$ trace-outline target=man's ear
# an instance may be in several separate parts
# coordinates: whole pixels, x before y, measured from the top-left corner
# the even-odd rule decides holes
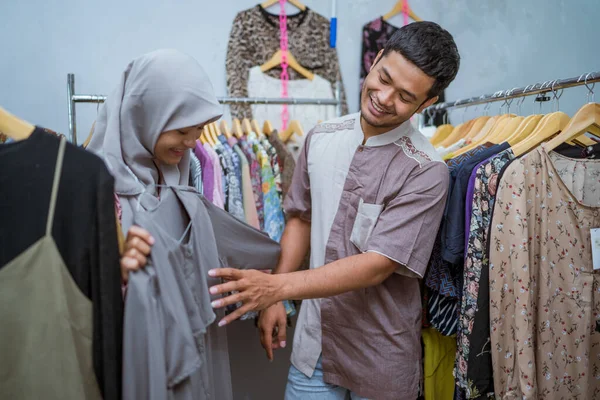
[[[378,52],[377,56],[374,61],[370,68],[369,72],[371,72],[371,71],[381,58],[383,54],[383,49]]]
[[[439,96],[434,96],[436,97],[431,98],[421,105],[417,111],[416,112],[416,113],[420,113],[426,108],[434,104],[439,100]]]

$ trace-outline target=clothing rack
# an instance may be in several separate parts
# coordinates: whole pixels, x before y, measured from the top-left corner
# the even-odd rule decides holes
[[[585,85],[591,91],[595,83],[600,81],[600,71],[585,73],[579,76],[562,79],[552,80],[503,91],[498,91],[494,93],[465,99],[460,99],[453,102],[445,102],[428,107],[423,111],[430,114],[453,108],[460,108],[500,101],[507,101],[513,99],[532,95],[545,94],[550,92],[554,92],[554,99],[558,99],[561,95],[560,91],[564,89]]]
[[[221,104],[266,104],[279,105],[283,104],[294,105],[335,105],[337,117],[342,115],[341,86],[339,80],[336,84],[334,99],[320,98],[293,98],[233,97],[219,97],[218,100]],[[108,96],[104,95],[75,94],[75,76],[72,72],[67,75],[68,116],[69,122],[69,139],[73,144],[77,144],[76,109],[76,103],[94,103],[99,104],[104,102]]]

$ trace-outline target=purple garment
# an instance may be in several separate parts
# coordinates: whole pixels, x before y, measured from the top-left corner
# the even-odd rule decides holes
[[[474,193],[474,189],[477,172],[480,166],[488,162],[492,157],[491,157],[478,164],[473,170],[469,180],[466,195],[465,218],[465,255],[467,254],[467,250],[469,239],[472,213]]]
[[[194,153],[200,162],[202,170],[202,180],[204,191],[204,195],[212,204],[214,200],[214,167],[211,159],[208,153],[199,140],[197,141]]]

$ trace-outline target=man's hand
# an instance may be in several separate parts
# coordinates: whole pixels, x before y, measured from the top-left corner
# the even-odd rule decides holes
[[[287,317],[285,308],[282,302],[279,302],[261,312],[259,317],[258,324],[260,335],[261,346],[266,350],[267,358],[271,361],[273,361],[273,349],[286,348],[286,331]]]
[[[260,311],[265,309],[283,299],[281,296],[282,283],[281,275],[273,275],[255,270],[241,270],[229,268],[222,268],[209,271],[211,277],[221,278],[229,282],[210,287],[210,293],[213,295],[231,292],[239,292],[226,297],[212,302],[212,308],[222,308],[242,301],[243,306],[228,315],[219,322],[219,326],[223,326],[239,318],[249,311]]]

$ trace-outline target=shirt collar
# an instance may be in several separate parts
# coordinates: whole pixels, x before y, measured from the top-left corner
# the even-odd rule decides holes
[[[409,119],[397,127],[388,132],[369,138],[366,142],[365,146],[374,147],[382,146],[390,144],[395,142],[404,136],[408,136],[411,131],[411,123]],[[360,122],[360,112],[356,121],[356,125],[355,130],[360,133],[361,136],[364,140],[364,134],[361,127]]]

